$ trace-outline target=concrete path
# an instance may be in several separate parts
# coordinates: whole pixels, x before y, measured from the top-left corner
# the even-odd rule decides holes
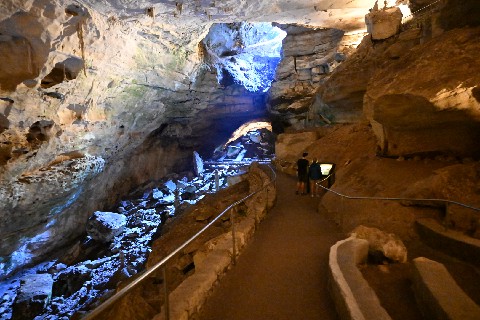
[[[336,313],[327,288],[327,269],[329,248],[337,241],[344,238],[333,222],[326,219],[322,213],[317,213],[317,205],[320,198],[313,198],[294,194],[296,179],[279,173],[277,182],[278,194],[277,203],[260,225],[253,239],[238,259],[236,264],[219,283],[199,315],[194,319],[201,320],[257,320],[336,319]]]

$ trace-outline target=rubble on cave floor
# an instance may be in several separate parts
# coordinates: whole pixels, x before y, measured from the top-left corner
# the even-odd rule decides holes
[[[106,297],[114,292],[118,283],[134,275],[143,270],[149,254],[151,242],[161,234],[163,224],[203,198],[206,194],[215,192],[217,188],[224,188],[239,181],[237,177],[243,173],[242,165],[229,164],[205,165],[199,156],[196,165],[202,168],[197,177],[192,173],[170,175],[158,183],[150,182],[134,190],[128,199],[122,201],[108,212],[96,212],[89,222],[88,235],[67,251],[61,258],[43,263],[18,273],[14,276],[0,283],[0,320],[19,319],[13,311],[36,307],[35,319],[68,319],[78,312],[86,310],[101,297]],[[53,285],[49,288],[44,288],[46,292],[51,292],[51,297],[45,299],[46,307],[42,310],[35,301],[22,301],[23,309],[18,308],[17,293],[22,291],[23,280],[36,274],[51,276]],[[108,219],[118,220],[121,215],[122,225]],[[94,216],[97,220],[92,224]]]

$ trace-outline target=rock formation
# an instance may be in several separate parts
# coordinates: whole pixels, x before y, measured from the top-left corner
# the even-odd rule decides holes
[[[41,261],[55,252],[77,242],[94,211],[106,211],[137,186],[159,180],[174,172],[192,170],[192,153],[195,149],[203,156],[225,141],[236,128],[253,119],[271,119],[274,132],[328,124],[314,133],[310,144],[301,139],[293,150],[279,148],[280,153],[292,159],[303,148],[321,160],[338,164],[337,182],[341,191],[358,188],[366,195],[382,195],[403,191],[399,186],[409,176],[411,184],[426,178],[431,174],[383,161],[377,155],[402,159],[451,157],[458,162],[479,156],[478,131],[480,95],[477,60],[479,29],[479,17],[468,13],[478,8],[478,1],[441,1],[425,14],[417,13],[398,30],[398,9],[386,9],[394,18],[387,28],[379,25],[383,20],[370,16],[370,33],[364,37],[365,17],[373,1],[321,1],[313,7],[312,1],[195,1],[180,3],[161,1],[78,0],[75,5],[65,0],[7,0],[0,4],[0,204],[0,279],[23,267]],[[244,56],[246,49],[259,49],[268,40],[255,34],[255,26],[244,21],[270,23],[286,32],[281,60],[269,92],[252,92],[252,83],[263,83],[255,89],[267,89],[262,77],[251,79],[261,65],[271,74],[270,64],[259,55]],[[365,221],[385,222],[383,213],[369,213],[366,206],[346,206],[352,212],[347,229]],[[409,209],[396,204],[385,206],[392,211],[388,232],[415,219]],[[333,197],[327,196],[321,201],[339,220],[343,218]],[[412,0],[412,10],[419,9],[435,1]],[[173,191],[157,190],[154,197],[168,196],[176,201]],[[424,164],[424,170],[441,168],[446,164],[436,160],[434,165]],[[192,187],[180,196],[187,201],[199,186]],[[224,40],[201,44],[205,37]],[[263,43],[248,43],[247,34]],[[371,173],[385,173],[385,180]],[[255,135],[248,139],[261,145]],[[377,34],[378,27],[389,32]],[[408,230],[399,236],[412,236]]]

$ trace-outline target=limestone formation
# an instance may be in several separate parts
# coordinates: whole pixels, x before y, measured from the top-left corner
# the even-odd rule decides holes
[[[277,157],[283,160],[295,161],[300,158],[302,154],[313,142],[317,140],[318,137],[316,132],[304,132],[302,133],[288,133],[280,134],[277,138],[276,145],[275,145]]]
[[[336,53],[343,36],[344,31],[333,29],[322,29],[308,28],[299,26],[279,25],[288,34],[283,41],[283,57],[276,71],[275,81],[272,85],[269,104],[272,112],[281,116],[286,120],[287,126],[298,128],[302,127],[308,120],[308,114],[313,101],[312,97],[319,83],[332,72],[342,59]],[[278,130],[284,128],[274,128]]]
[[[103,242],[110,242],[116,236],[122,233],[125,227],[127,221],[125,216],[121,214],[110,212],[102,212],[96,211],[89,220],[87,224],[87,232],[89,236],[98,241]]]
[[[399,8],[395,7],[381,10],[374,10],[369,13],[365,16],[366,26],[367,24],[367,30],[370,34],[373,40],[383,40],[391,37],[399,33],[401,25],[402,18],[402,14]]]
[[[12,319],[20,320],[21,319],[32,319],[43,312],[44,308],[50,301],[52,294],[52,290],[53,280],[51,274],[42,273],[40,274],[33,274],[27,275],[22,278],[20,287],[17,293],[13,307],[13,314]]]
[[[198,177],[202,175],[204,170],[204,166],[203,161],[198,152],[194,151],[193,155],[194,167],[195,175]]]
[[[374,255],[378,252],[380,252],[387,258],[393,261],[403,263],[407,262],[407,250],[405,246],[399,237],[391,233],[386,233],[376,228],[372,228],[363,226],[358,226],[350,233],[355,237],[359,239],[363,239],[368,241],[369,245],[369,254]]]
[[[470,164],[452,164],[440,169],[436,170],[434,174],[425,179],[419,181],[412,185],[404,194],[406,198],[446,199],[454,199],[459,202],[463,203],[475,208],[480,208],[480,195],[476,191],[470,192],[478,189],[478,180],[480,177],[480,166],[475,162]],[[445,226],[465,232],[469,234],[474,235],[480,231],[480,227],[477,222],[478,218],[478,211],[470,208],[448,204],[444,202],[421,202],[410,201],[405,204],[412,205],[426,205],[436,207],[445,208],[446,212],[445,217],[443,222]]]
[[[339,170],[336,185],[340,191],[354,190],[367,195],[397,194],[404,190],[403,174],[412,183],[427,177],[438,163],[418,171],[403,167],[411,158],[441,153],[457,157],[478,157],[478,73],[476,69],[478,46],[478,16],[464,14],[478,7],[478,1],[441,1],[446,4],[423,20],[416,20],[399,34],[379,41],[367,36],[357,49],[358,39],[364,36],[364,16],[374,1],[322,1],[313,6],[311,0],[287,1],[189,1],[181,4],[167,1],[78,0],[74,4],[66,0],[5,0],[0,5],[0,219],[0,279],[24,267],[44,260],[67,244],[75,243],[72,256],[78,257],[84,247],[78,242],[92,213],[110,208],[135,188],[142,189],[137,199],[122,204],[118,211],[129,216],[130,228],[144,227],[152,234],[156,223],[173,215],[175,202],[192,203],[215,187],[213,182],[183,181],[167,176],[173,172],[192,171],[192,153],[195,149],[203,156],[226,141],[234,129],[251,120],[260,118],[272,120],[275,132],[328,124],[329,137],[309,133],[292,151],[279,148],[280,154],[293,162],[304,149],[328,162],[336,163]],[[240,63],[237,56],[269,46],[270,39],[252,44],[232,30],[242,21],[273,22],[288,33],[283,43],[283,54],[270,92],[251,92],[224,70],[233,70],[240,75],[262,79],[253,65],[270,66],[260,56]],[[348,220],[339,213],[337,200],[327,194],[322,201],[338,222],[341,218],[349,228],[361,222],[385,221],[389,212],[389,232],[414,220],[412,209],[396,204],[386,205],[374,212],[365,205],[343,204],[351,214]],[[119,249],[138,237],[137,231],[128,230],[124,240],[112,244],[114,256],[102,262],[122,277],[137,272],[142,266],[142,257],[123,268],[117,267]],[[259,131],[246,138],[245,143],[226,151],[235,159],[244,157],[247,144],[272,153],[260,138],[263,132]],[[205,50],[201,40],[218,28],[225,31],[209,36],[218,39],[224,37],[220,50]],[[394,164],[375,157],[375,142],[365,119],[371,124],[378,139],[378,154],[390,157],[402,156],[406,161]],[[154,190],[154,182],[170,180],[175,186],[177,196],[164,185]],[[220,54],[224,68],[212,68],[211,52]],[[255,33],[253,24],[243,24],[242,35]],[[411,0],[412,7],[417,9],[433,1]],[[85,265],[65,267],[65,272],[74,274]],[[360,126],[336,126],[345,123],[362,122]],[[220,185],[225,183],[227,174],[222,170]],[[150,183],[150,192],[138,187]],[[67,302],[77,306],[80,301],[71,299]],[[58,298],[53,308],[62,308]],[[234,186],[243,187],[243,180]]]
[[[475,67],[471,67],[469,62],[476,59],[480,44],[468,40],[478,37],[480,33],[480,28],[458,29],[447,32],[433,39],[428,43],[416,46],[398,60],[391,61],[375,74],[370,81],[366,93],[364,107],[365,114],[370,121],[377,137],[379,146],[385,155],[405,155],[423,153],[453,153],[463,156],[476,156],[480,153],[477,142],[479,138],[478,124],[480,120],[480,103],[475,97],[475,92],[479,82],[479,74]],[[444,70],[447,63],[457,65],[455,69]],[[459,54],[451,55],[448,48],[455,48]],[[429,60],[428,64],[422,63]]]
[[[237,127],[255,117],[264,116],[266,93],[251,93],[240,85],[220,86],[217,81],[217,75],[208,68],[199,44],[214,22],[245,21],[252,17],[259,21],[289,24],[309,17],[309,26],[352,30],[362,26],[362,18],[367,8],[367,3],[335,3],[318,5],[316,12],[308,1],[301,1],[290,7],[281,1],[239,4],[231,0],[220,3],[206,2],[190,2],[179,6],[166,2],[108,1],[81,0],[77,2],[40,0],[26,1],[8,0],[2,3],[0,11],[0,54],[3,60],[0,66],[0,187],[9,189],[1,203],[2,220],[1,231],[9,237],[1,243],[2,253],[9,262],[11,256],[23,250],[29,239],[36,236],[43,241],[27,247],[37,249],[14,263],[2,265],[9,273],[34,259],[39,261],[83,232],[85,223],[92,212],[112,205],[136,186],[150,179],[157,180],[172,172],[191,170],[191,154],[201,146],[213,149],[229,135],[218,123],[235,123]],[[38,179],[29,179],[32,172],[43,171],[57,156],[78,152],[103,162],[100,171],[94,162],[95,178],[87,166],[71,175],[69,169],[56,171],[57,182],[46,188]],[[62,187],[79,186],[71,176],[84,176],[81,188],[66,194]],[[9,219],[27,217],[28,225],[22,226]],[[10,188],[27,180],[27,189],[36,191],[24,193],[24,186]],[[337,19],[344,13],[348,13],[349,19]],[[336,13],[331,18],[324,9]]]

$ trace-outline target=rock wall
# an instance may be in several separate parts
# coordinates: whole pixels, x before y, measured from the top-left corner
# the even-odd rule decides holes
[[[480,137],[479,123],[480,119],[480,103],[475,96],[479,84],[478,70],[474,67],[477,53],[480,48],[477,42],[471,40],[479,36],[480,28],[474,29],[459,29],[450,31],[410,50],[396,60],[388,63],[371,78],[365,97],[364,112],[371,123],[379,142],[382,154],[395,156],[419,153],[438,153],[479,157],[480,151],[477,142]],[[454,68],[445,68],[447,63]]]
[[[335,3],[333,7],[319,6],[317,11],[306,1],[299,1],[294,7],[274,2],[257,3],[229,1],[220,4],[210,1],[177,5],[169,3],[82,0],[74,4],[68,1],[31,0],[27,1],[7,0],[0,3],[0,52],[3,59],[0,70],[0,233],[9,235],[1,242],[0,278],[20,267],[42,259],[83,233],[86,220],[94,211],[107,208],[133,187],[150,179],[156,179],[172,171],[183,171],[191,168],[191,151],[212,149],[245,121],[265,116],[258,106],[264,105],[265,94],[250,93],[238,85],[223,88],[217,84],[216,75],[206,69],[198,43],[204,38],[213,22],[243,21],[261,12],[267,16],[259,20],[271,21],[268,15],[280,13],[275,20],[302,19],[307,11],[313,24],[322,22],[327,10],[342,14],[344,4]],[[358,20],[365,8],[363,3],[345,6],[352,20]],[[338,27],[349,24],[332,16],[327,23]]]
[[[9,64],[2,64],[2,68],[0,111],[2,115],[0,176],[2,201],[0,206],[2,234],[8,235],[1,242],[1,278],[21,266],[39,261],[85,232],[85,220],[96,210],[108,207],[136,185],[150,179],[157,179],[173,171],[183,171],[189,169],[192,145],[184,143],[193,130],[178,130],[173,122],[160,134],[148,135],[172,118],[179,118],[178,111],[168,97],[174,94],[173,89],[187,89],[198,71],[194,68],[199,62],[196,45],[186,45],[181,49],[164,45],[174,40],[174,36],[166,37],[168,26],[145,31],[141,26],[124,22],[115,16],[105,17],[88,7],[71,5],[65,2],[32,1],[24,4],[12,4],[12,14],[0,22],[2,36],[1,47]],[[26,57],[10,49],[20,41],[25,48]],[[196,27],[187,34],[193,38],[200,37],[206,29]],[[82,60],[84,68],[80,68],[70,59]],[[181,44],[189,39],[178,33]]]
[[[283,57],[277,68],[275,79],[269,92],[269,109],[272,116],[282,120],[275,123],[274,130],[282,132],[284,127],[292,126],[297,129],[305,127],[315,115],[311,110],[314,100],[315,91],[324,78],[333,71],[338,64],[345,59],[345,55],[337,51],[344,34],[342,30],[332,29],[315,29],[298,26],[291,26],[279,25],[279,27],[286,31],[287,35],[283,42]]]
[[[478,102],[475,96],[478,80],[474,61],[478,48],[474,40],[478,35],[478,28],[451,29],[462,25],[462,14],[456,15],[455,24],[448,12],[452,12],[454,6],[457,13],[472,7],[472,3],[460,4],[447,1],[436,4],[403,26],[398,34],[393,33],[387,38],[375,36],[376,28],[385,29],[385,19],[377,22],[372,18],[377,11],[386,16],[388,10],[373,11],[367,16],[372,34],[365,37],[355,53],[339,66],[318,90],[317,101],[325,106],[325,113],[330,112],[336,121],[361,122],[366,120],[370,122],[378,139],[378,146],[380,153],[386,156],[407,156],[417,154],[453,154],[465,157],[469,156],[478,157],[479,151],[475,142],[479,138],[478,125]],[[397,21],[396,13],[392,11],[392,20]],[[444,68],[448,61],[449,68]],[[477,24],[472,20],[472,25]]]

